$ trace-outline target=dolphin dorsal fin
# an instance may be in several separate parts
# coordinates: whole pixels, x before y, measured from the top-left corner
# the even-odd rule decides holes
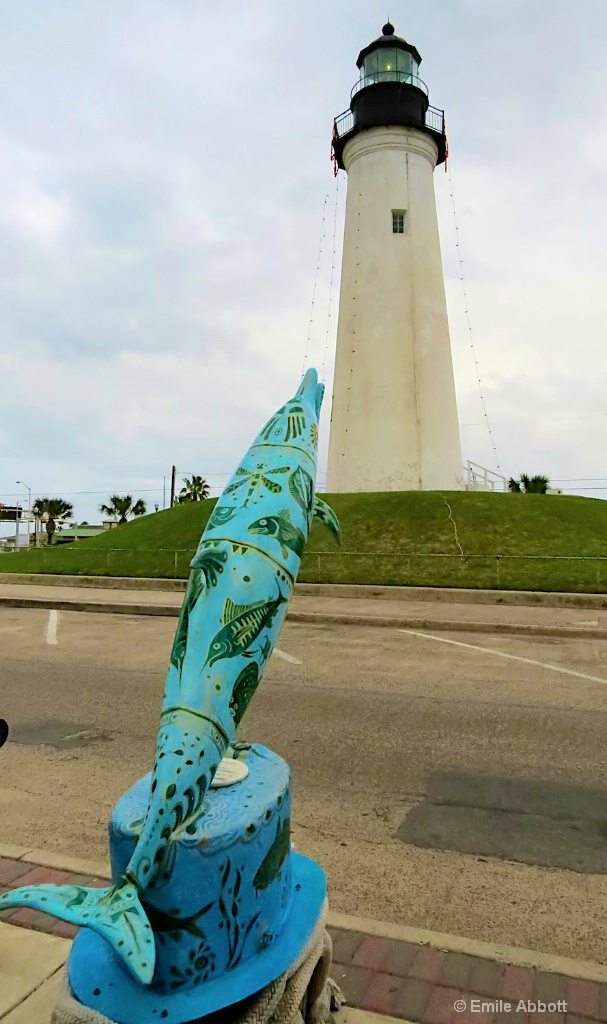
[[[341,534],[340,525],[336,515],[332,508],[320,498],[315,497],[314,506],[313,518],[317,519],[330,530],[339,544],[341,544]]]

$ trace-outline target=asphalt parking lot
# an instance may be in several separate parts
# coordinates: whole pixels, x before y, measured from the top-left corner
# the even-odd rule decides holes
[[[605,962],[604,923],[607,906],[607,791],[604,754],[607,701],[607,641],[592,639],[528,638],[352,626],[287,624],[242,726],[245,737],[267,745],[289,760],[293,778],[293,839],[299,850],[317,858],[327,870],[331,905],[335,910],[518,946]],[[88,857],[107,857],[106,824],[112,804],[124,790],[151,767],[165,671],[175,626],[175,619],[43,610],[0,608],[0,715],[10,723],[10,740],[0,752],[1,841]]]

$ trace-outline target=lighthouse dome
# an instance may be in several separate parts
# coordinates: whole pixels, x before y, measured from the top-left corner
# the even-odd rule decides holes
[[[415,84],[413,80],[418,77],[419,67],[422,59],[416,47],[395,34],[394,26],[389,21],[382,27],[382,35],[360,51],[357,61],[361,79],[369,79],[365,84],[374,84],[387,81],[404,82],[408,84]]]

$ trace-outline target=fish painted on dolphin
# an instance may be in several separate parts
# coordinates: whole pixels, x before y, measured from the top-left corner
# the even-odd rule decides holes
[[[333,511],[315,495],[319,415],[324,391],[315,370],[308,371],[294,397],[278,410],[259,433],[220,498],[208,522],[191,565],[189,581],[173,645],[166,681],[148,807],[132,856],[121,878],[113,886],[97,890],[76,885],[43,885],[18,888],[0,897],[0,910],[22,905],[38,908],[81,927],[89,927],[109,943],[131,975],[145,986],[152,982],[155,968],[154,907],[145,908],[144,892],[169,884],[178,840],[194,835],[205,812],[205,794],[257,687],[281,629],[298,572],[302,552],[314,515],[332,530],[339,541],[339,525]]]

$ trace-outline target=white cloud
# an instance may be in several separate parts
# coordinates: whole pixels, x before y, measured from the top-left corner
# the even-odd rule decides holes
[[[130,490],[162,497],[162,479],[173,465],[210,476],[219,487],[267,414],[297,386],[304,358],[324,196],[329,195],[307,364],[325,365],[329,392],[333,364],[345,178],[341,179],[332,311],[326,345],[335,186],[328,157],[332,118],[347,106],[358,50],[377,34],[385,18],[385,4],[360,0],[277,4],[269,1],[198,4],[191,0],[59,1],[42,9],[34,0],[8,0],[0,12],[0,56],[6,98],[0,122],[0,493],[14,493],[14,479],[26,479],[37,492]],[[420,48],[432,103],[447,109],[456,203],[471,318],[485,401],[503,472],[544,471],[555,477],[601,476],[607,432],[603,395],[607,378],[605,286],[605,76],[603,50],[607,13],[602,0],[581,0],[574,10],[566,0],[486,4],[486,0],[414,0],[390,13],[397,28]],[[492,466],[494,462],[478,391],[461,294],[448,179],[439,168],[436,185],[465,457]],[[77,517],[92,520],[97,496],[78,496]],[[331,393],[324,402],[321,468],[324,472]]]

